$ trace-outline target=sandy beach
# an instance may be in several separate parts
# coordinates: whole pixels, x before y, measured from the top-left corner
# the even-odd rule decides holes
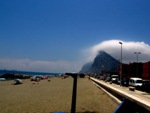
[[[30,79],[23,80],[23,84],[17,85],[13,85],[13,81],[4,81],[0,82],[0,113],[48,113],[62,111],[70,113],[71,109],[72,93],[73,82],[73,78],[69,77],[65,79],[55,77],[50,79],[52,81],[48,82],[47,78],[46,80],[41,80],[40,82],[36,82],[30,81]],[[89,112],[96,113],[113,113],[118,106],[113,100],[102,91],[93,84],[92,81],[86,77],[84,78],[78,78],[78,81],[77,88],[78,86],[77,93],[76,112],[81,113],[87,113],[85,112],[91,113]]]

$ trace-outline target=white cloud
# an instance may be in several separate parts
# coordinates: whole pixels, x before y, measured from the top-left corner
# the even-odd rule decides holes
[[[143,42],[136,42],[130,41],[130,42],[119,40],[106,40],[108,41],[104,41],[85,50],[84,51],[85,56],[87,56],[87,60],[93,60],[96,55],[97,55],[98,51],[103,50],[107,52],[107,53],[111,55],[116,59],[120,59],[121,53],[121,44],[118,43],[121,42],[122,42],[122,58],[124,59],[122,59],[124,63],[135,62],[137,61],[137,57],[135,53],[134,55],[134,52],[138,52],[142,53],[138,55],[138,61],[141,62],[145,62],[150,61],[150,45],[147,44]]]
[[[19,59],[1,58],[0,61],[0,68],[3,69],[16,70],[29,71],[44,72],[57,72],[64,73],[69,71],[70,72],[77,72],[82,68],[78,65],[80,65],[82,66],[81,62],[77,62],[73,61],[75,62],[61,61],[36,61],[28,59]]]
[[[124,63],[135,62],[136,62],[136,54],[135,56],[134,52],[141,52],[141,54],[139,56],[139,62],[143,62],[150,61],[150,45],[147,44],[143,42],[134,42],[132,41],[128,42],[120,40],[107,40],[93,46],[83,51],[81,59],[80,59],[76,61],[42,61],[27,59],[20,59],[4,58],[0,58],[0,69],[18,70],[27,71],[47,72],[64,72],[62,73],[69,72],[76,72],[80,71],[83,65],[84,64],[94,59],[98,52],[98,51],[103,50],[114,57],[114,58],[119,59],[120,57],[121,50],[121,46],[118,42],[122,42],[122,46],[123,60]]]

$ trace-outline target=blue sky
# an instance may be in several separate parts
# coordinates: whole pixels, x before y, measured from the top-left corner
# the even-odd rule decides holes
[[[0,69],[11,69],[20,70],[56,72],[75,71],[79,71],[83,64],[86,62],[85,57],[89,57],[91,54],[82,54],[89,49],[99,44],[101,44],[105,41],[114,40],[118,40],[128,42],[142,42],[149,47],[150,43],[150,6],[149,8],[150,2],[149,0],[73,0],[9,0],[1,0],[0,3]],[[40,67],[35,67],[38,65]]]

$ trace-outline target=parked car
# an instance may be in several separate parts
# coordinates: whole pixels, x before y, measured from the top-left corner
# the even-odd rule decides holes
[[[142,84],[143,82],[141,78],[130,78],[129,81],[129,85],[135,87],[137,88],[135,89],[138,89],[142,87]]]
[[[121,83],[121,85],[124,86],[128,87],[129,85],[129,78],[124,78],[121,80],[119,78],[117,79],[117,83],[119,86],[121,81]]]
[[[146,91],[146,92],[150,93],[150,80],[143,80],[142,85],[141,91],[142,89],[142,91]]]
[[[122,83],[122,85],[128,87],[129,85],[129,78],[123,78]]]
[[[104,76],[100,76],[100,80],[104,80]]]
[[[111,81],[111,77],[107,76],[109,77],[106,77],[105,82],[110,82]]]
[[[118,75],[112,75],[111,78],[112,83],[117,83],[118,81],[118,77],[119,79]]]

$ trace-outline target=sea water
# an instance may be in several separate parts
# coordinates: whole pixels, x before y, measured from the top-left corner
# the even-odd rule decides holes
[[[54,76],[61,75],[64,73],[55,73],[41,72],[33,72],[23,71],[9,70],[0,70],[0,76],[4,75],[5,74],[19,74],[33,76],[37,75],[48,76]]]

